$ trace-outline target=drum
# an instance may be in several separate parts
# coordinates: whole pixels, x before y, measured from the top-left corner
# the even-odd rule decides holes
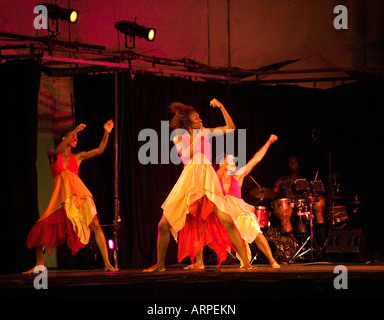
[[[324,186],[322,181],[320,180],[315,180],[311,182],[312,189],[314,193],[314,194],[321,195],[325,194]]]
[[[325,201],[325,197],[323,196],[319,196],[318,199],[318,201],[314,202],[313,201],[312,210],[314,216],[314,220],[316,224],[324,224],[325,222],[324,212],[326,207]]]
[[[310,193],[310,187],[308,181],[305,179],[296,179],[293,183],[292,181],[291,187],[292,191],[297,195],[303,195],[309,193]]]
[[[292,211],[291,200],[287,198],[281,198],[283,199],[278,199],[272,202],[271,204],[273,211],[276,216],[280,221],[281,232],[284,233],[291,233],[293,230],[292,225],[290,220],[292,215]]]
[[[295,216],[294,214],[295,233],[300,234],[304,234],[308,233],[309,229],[308,228],[308,223],[310,219],[310,210],[307,199],[296,199],[294,203],[294,210]]]
[[[255,206],[255,214],[260,227],[263,228],[268,227],[270,226],[270,222],[269,220],[270,216],[270,212],[269,211],[266,207],[262,206]]]
[[[335,206],[333,207],[332,218],[332,225],[339,225],[345,223],[349,221],[349,217],[347,207],[345,206]]]
[[[296,199],[294,203],[295,210],[297,214],[299,217],[303,217],[304,219],[309,220],[310,218],[310,214],[309,210],[310,210],[307,199]]]

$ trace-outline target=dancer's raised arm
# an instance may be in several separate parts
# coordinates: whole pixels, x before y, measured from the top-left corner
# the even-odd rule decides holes
[[[236,128],[234,123],[231,117],[225,108],[223,104],[216,99],[212,99],[210,102],[210,106],[215,107],[220,109],[224,117],[226,124],[225,126],[221,126],[213,128],[210,128],[210,130],[220,134],[220,130],[221,131],[223,135],[229,132],[233,132]]]
[[[268,140],[259,151],[257,151],[249,162],[243,167],[238,169],[236,173],[235,172],[236,178],[241,186],[242,186],[243,180],[252,170],[263,158],[271,145],[276,141],[279,139],[276,135],[272,134]]]
[[[112,130],[114,126],[114,123],[111,119],[104,124],[104,134],[102,139],[98,147],[89,151],[84,151],[77,154],[75,155],[76,159],[77,157],[78,165],[80,165],[81,161],[95,157],[103,153],[106,147],[109,137],[109,135]]]

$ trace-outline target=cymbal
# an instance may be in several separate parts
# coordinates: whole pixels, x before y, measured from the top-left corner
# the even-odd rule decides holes
[[[353,200],[355,201],[349,202],[350,205],[362,205],[365,203],[357,200]]]
[[[266,199],[273,199],[276,197],[276,193],[272,190],[268,188],[255,188],[250,191],[250,195],[255,198]]]

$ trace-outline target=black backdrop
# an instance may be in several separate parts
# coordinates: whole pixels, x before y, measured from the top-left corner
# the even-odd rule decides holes
[[[383,136],[381,108],[384,104],[384,83],[372,81],[345,85],[328,90],[307,89],[294,86],[263,86],[252,83],[232,85],[209,82],[203,83],[175,77],[161,77],[150,75],[136,75],[132,81],[130,73],[119,73],[119,180],[122,224],[119,234],[120,268],[140,268],[149,266],[156,261],[157,224],[162,214],[160,207],[180,174],[183,165],[165,164],[139,164],[138,151],[145,142],[138,141],[138,135],[141,129],[152,128],[160,135],[160,125],[162,120],[171,120],[167,105],[176,100],[195,106],[200,114],[206,127],[224,124],[220,111],[209,107],[209,101],[214,97],[224,103],[238,129],[247,129],[247,161],[265,142],[271,133],[277,134],[279,139],[270,149],[263,161],[251,172],[252,176],[264,187],[272,187],[274,182],[285,170],[284,165],[288,156],[294,154],[299,157],[301,172],[308,180],[313,180],[317,170],[320,178],[325,182],[328,170],[328,158],[324,147],[310,138],[314,129],[318,139],[332,151],[332,171],[341,173],[339,180],[347,202],[356,192],[366,204],[360,221],[372,250],[383,250],[383,189],[382,142]],[[2,194],[3,203],[8,204],[0,211],[3,217],[2,234],[3,243],[11,243],[5,254],[16,262],[3,271],[20,271],[30,266],[34,253],[24,247],[27,233],[37,217],[36,145],[37,98],[39,83],[39,67],[35,63],[0,66],[2,103],[12,119],[6,126],[6,136],[10,137],[6,144],[7,155],[6,172],[2,180],[8,187],[7,192]],[[103,133],[103,125],[109,118],[113,118],[114,98],[114,76],[109,74],[95,76],[81,75],[74,77],[76,120],[87,124],[86,130],[79,135],[79,151],[90,149],[98,145]],[[79,175],[94,195],[101,223],[111,223],[113,219],[113,147],[111,139],[103,156],[83,162]],[[176,244],[171,241],[166,263],[176,263]],[[246,201],[253,203],[247,192],[254,186],[251,181],[246,181],[243,192]],[[26,79],[16,85],[13,79]]]
[[[39,64],[28,61],[12,61],[0,65],[0,98],[2,110],[2,150],[1,157],[2,161],[1,188],[1,210],[0,236],[2,247],[2,258],[0,266],[1,272],[18,272],[23,271],[33,266],[35,258],[33,250],[28,250],[26,246],[26,238],[28,232],[38,218],[36,157],[37,153],[37,105],[41,72]]]

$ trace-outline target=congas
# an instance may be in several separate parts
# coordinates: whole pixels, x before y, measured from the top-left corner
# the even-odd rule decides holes
[[[319,200],[315,202],[314,201],[312,207],[314,218],[314,220],[316,224],[324,224],[325,222],[324,213],[326,206],[325,201],[325,197],[323,196],[319,196],[318,198]]]
[[[261,206],[255,206],[255,212],[256,218],[261,228],[269,227],[270,225],[270,220],[269,222],[270,214],[270,213],[267,207]]]
[[[280,222],[281,232],[284,233],[290,233],[294,230],[293,229],[290,219],[291,219],[292,213],[291,199],[285,198],[281,198],[283,199],[278,199],[272,202],[271,205],[274,213],[279,220]]]
[[[310,210],[307,199],[296,199],[294,203],[294,207],[296,212],[299,217],[303,217],[304,219],[309,220],[310,218],[310,214],[309,210]]]
[[[308,233],[308,223],[310,219],[310,210],[309,206],[308,201],[307,199],[296,199],[294,203],[294,208],[295,212],[294,219],[293,219],[295,223],[295,233],[299,234]]]

